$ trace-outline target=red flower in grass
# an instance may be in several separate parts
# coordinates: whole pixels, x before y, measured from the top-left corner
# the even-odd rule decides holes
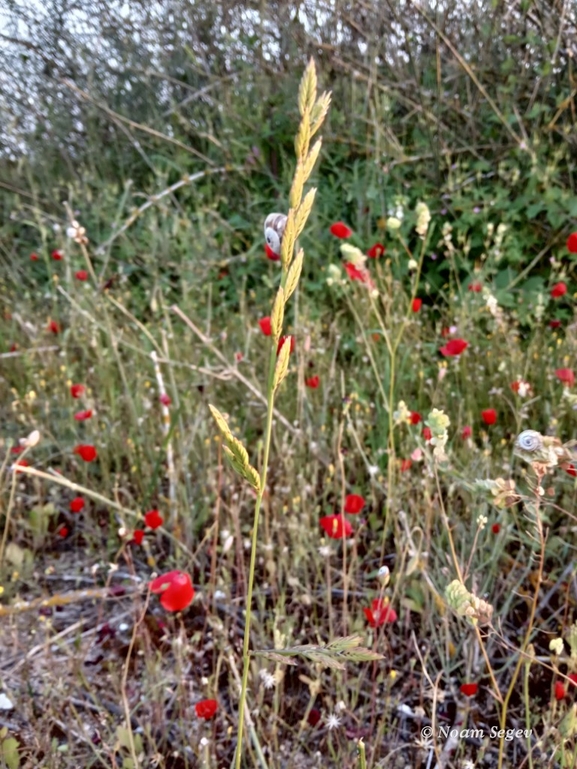
[[[350,522],[341,515],[331,515],[320,518],[319,523],[329,538],[340,539],[350,536],[353,530]]]
[[[353,233],[352,229],[347,226],[343,221],[339,221],[332,224],[329,229],[330,229],[331,234],[338,238],[343,239],[349,238]]]
[[[465,340],[457,338],[448,341],[446,345],[440,348],[440,351],[443,356],[448,357],[458,356],[467,348],[468,344]]]
[[[427,427],[424,427],[422,431],[422,435],[423,439],[427,441],[431,440],[432,436],[432,432],[430,428],[426,426]]]
[[[62,252],[60,250],[56,249],[51,252],[51,258],[56,261],[60,261],[63,260],[64,256]]]
[[[320,383],[320,379],[319,375],[315,375],[305,379],[305,385],[310,388],[312,389],[316,389],[318,388]]]
[[[567,693],[565,687],[561,681],[556,681],[554,688],[554,695],[556,700],[559,701],[564,699]]]
[[[276,254],[270,246],[266,242],[265,247],[265,251],[266,257],[270,260],[275,262],[280,260],[280,254]]]
[[[39,259],[38,255],[34,252],[30,254],[30,260],[33,261],[38,261]]]
[[[84,421],[90,419],[93,415],[93,414],[92,410],[83,410],[74,414],[74,419],[77,421]]]
[[[568,474],[572,477],[577,477],[577,470],[573,464],[571,463],[567,463],[562,465],[561,464],[562,469]]]
[[[417,313],[421,309],[422,305],[422,299],[417,297],[413,299],[411,307],[412,308],[412,312]]]
[[[29,467],[30,463],[25,459],[18,459],[14,464],[13,466],[14,472],[18,473],[19,471],[18,467],[22,468]]]
[[[259,320],[259,325],[262,332],[265,336],[270,336],[272,332],[271,331],[271,320],[270,316],[266,316]]]
[[[63,539],[67,537],[69,533],[69,529],[65,526],[61,526],[57,533],[59,537],[63,538]]]
[[[463,427],[461,434],[462,439],[467,439],[471,437],[472,435],[472,428],[467,425]]]
[[[355,494],[350,494],[345,497],[344,512],[350,514],[359,514],[365,505],[365,499],[361,495]]]
[[[160,527],[163,523],[163,519],[158,510],[154,509],[149,511],[145,514],[144,519],[146,526],[154,530]]]
[[[577,232],[572,232],[568,237],[566,245],[569,252],[572,253],[577,253]]]
[[[559,298],[567,293],[567,285],[563,282],[558,282],[551,288],[550,294],[552,298]]]
[[[402,459],[400,463],[400,470],[401,472],[405,472],[409,470],[411,468],[412,464],[412,460],[410,459]]]
[[[85,506],[85,500],[81,497],[76,497],[71,500],[69,507],[72,513],[80,513]]]
[[[377,258],[383,255],[386,250],[384,246],[380,243],[375,243],[367,252],[367,256],[370,258]]]
[[[367,283],[370,281],[370,277],[368,271],[364,269],[360,269],[350,262],[345,262],[344,266],[347,273],[349,277],[352,281],[359,281],[363,283]]]
[[[159,397],[159,402],[163,405],[167,407],[171,405],[171,400],[170,396],[166,393],[162,393]]]
[[[200,701],[195,704],[195,710],[197,717],[207,720],[212,719],[216,713],[218,706],[218,702],[214,699],[205,699]]]
[[[478,293],[482,291],[482,284],[479,282],[473,282],[468,285],[468,291],[476,293]]]
[[[473,696],[477,694],[478,688],[478,683],[465,683],[460,686],[460,692],[465,696],[469,697]]]
[[[570,387],[574,386],[575,380],[575,376],[573,370],[569,368],[561,368],[555,370],[555,374],[558,379],[564,384]]]
[[[25,447],[20,445],[16,445],[16,446],[11,447],[10,452],[13,454],[17,455],[23,452]]]
[[[484,423],[489,426],[495,424],[497,420],[497,412],[494,408],[490,408],[482,411],[481,416]]]
[[[491,527],[492,533],[497,534],[499,534],[501,527],[499,523],[493,523]]]
[[[409,422],[410,420],[410,424],[415,425],[419,424],[422,420],[422,416],[417,412],[412,411],[414,412],[411,412]]]
[[[557,319],[554,319],[549,322],[549,327],[552,329],[556,329],[560,327],[561,325],[561,321]]]
[[[76,399],[80,398],[84,393],[85,391],[85,386],[81,384],[73,384],[70,388],[70,393],[73,398]]]
[[[47,330],[56,335],[60,333],[61,329],[60,324],[56,321],[52,320],[48,322]]]
[[[144,539],[145,534],[144,530],[138,529],[134,531],[133,536],[132,542],[139,546],[141,545]]]
[[[88,280],[88,272],[84,270],[80,270],[75,273],[75,278],[80,281],[83,282]]]
[[[164,609],[168,611],[180,611],[189,606],[193,599],[195,593],[190,576],[182,571],[174,570],[158,577],[150,583],[151,593],[160,594],[160,602]]]
[[[97,452],[96,448],[92,445],[88,444],[80,444],[75,447],[73,451],[75,455],[76,454],[80,456],[82,460],[88,463],[94,461],[97,457]]]
[[[382,626],[383,624],[396,622],[398,618],[396,611],[381,598],[377,598],[372,600],[370,608],[364,607],[363,611],[369,623],[370,627],[376,628]]]
[[[294,353],[295,345],[295,340],[294,336],[281,336],[277,348],[277,356],[280,352],[280,351],[286,340],[290,340],[290,354]]]
[[[309,725],[313,727],[317,725],[321,719],[321,712],[316,708],[312,708],[309,713],[307,719]]]

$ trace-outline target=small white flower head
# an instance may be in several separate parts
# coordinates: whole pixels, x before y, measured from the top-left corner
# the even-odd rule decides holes
[[[345,243],[340,246],[340,250],[344,259],[358,268],[364,268],[367,258],[367,257],[359,248],[346,243]]]
[[[67,228],[66,233],[69,238],[73,239],[76,243],[84,245],[88,244],[88,239],[86,236],[86,232],[85,228],[81,226],[77,220],[73,220],[70,226]]]
[[[377,577],[384,587],[389,583],[390,577],[390,570],[385,564],[378,569]]]
[[[428,207],[423,201],[419,201],[416,206],[415,211],[417,218],[416,230],[419,236],[423,238],[426,235],[431,218],[430,212]]]
[[[563,639],[558,637],[559,638],[552,639],[549,644],[549,650],[553,652],[554,654],[559,655],[563,652],[564,648],[564,644]]]
[[[386,221],[386,226],[388,230],[394,231],[398,230],[401,226],[401,219],[395,216],[390,216]]]
[[[208,738],[204,737],[202,737],[200,741],[200,747],[203,748],[208,746],[209,745],[209,741]]]
[[[276,676],[265,669],[261,669],[259,672],[259,676],[262,681],[265,690],[272,689],[276,686],[277,682]]]
[[[328,558],[332,555],[333,551],[331,547],[328,545],[322,545],[318,548],[318,552],[320,556],[324,558]]]
[[[377,465],[369,465],[367,469],[370,476],[370,477],[374,477],[375,476],[379,473],[379,466]]]
[[[39,443],[41,436],[40,432],[38,430],[34,430],[25,438],[19,439],[20,445],[25,448],[31,448],[35,446]]]
[[[416,260],[412,258],[411,258],[408,263],[408,270],[410,271],[414,271],[418,268],[418,264]]]
[[[484,515],[480,515],[477,519],[477,524],[480,530],[484,529],[488,522],[488,518]]]
[[[337,714],[331,713],[327,718],[327,722],[326,722],[328,730],[333,730],[339,727],[341,723],[341,720]]]
[[[342,700],[338,702],[335,708],[336,711],[339,712],[346,710],[346,705],[344,701]]]

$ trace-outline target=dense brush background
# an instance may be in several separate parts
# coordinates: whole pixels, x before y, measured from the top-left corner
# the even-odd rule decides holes
[[[263,221],[270,211],[286,212],[294,161],[298,84],[310,56],[316,60],[320,89],[333,91],[320,160],[311,181],[319,191],[304,235],[305,268],[284,326],[298,339],[291,378],[279,395],[259,558],[253,649],[321,642],[356,631],[386,659],[335,673],[301,662],[267,691],[257,671],[275,663],[255,662],[248,703],[268,767],[358,767],[357,740],[364,737],[370,767],[497,767],[498,742],[464,740],[447,756],[422,743],[419,726],[433,718],[488,727],[498,722],[486,666],[471,629],[443,606],[443,589],[455,577],[440,509],[445,506],[463,565],[469,563],[475,589],[495,606],[495,631],[487,641],[488,656],[504,694],[536,589],[542,591],[532,641],[541,661],[520,678],[509,704],[508,726],[534,729],[532,740],[509,741],[500,766],[574,766],[573,729],[561,727],[572,700],[555,701],[548,643],[576,619],[574,479],[561,471],[548,478],[542,512],[549,530],[542,587],[535,581],[536,545],[522,505],[499,510],[474,481],[513,476],[526,493],[525,470],[511,456],[515,435],[528,427],[567,441],[575,437],[574,401],[555,378],[555,369],[574,366],[577,342],[573,303],[576,258],[564,245],[577,226],[576,8],[565,0],[398,2],[392,0],[273,2],[6,1],[0,13],[0,449],[2,488],[0,532],[6,531],[8,547],[0,570],[3,603],[116,584],[116,596],[0,618],[0,687],[17,706],[0,714],[0,767],[134,767],[134,741],[141,767],[228,767],[234,751],[243,614],[253,497],[223,460],[206,405],[218,404],[260,468],[268,344],[257,321],[270,313],[279,267],[264,257]],[[425,447],[420,425],[397,427],[394,459],[388,451],[390,360],[365,286],[327,284],[328,268],[342,260],[330,224],[345,220],[363,251],[380,240],[388,252],[369,266],[382,294],[384,320],[394,331],[406,315],[411,290],[407,252],[385,225],[386,217],[402,213],[401,236],[417,259],[421,245],[412,211],[422,200],[433,214],[419,289],[424,306],[408,323],[398,352],[392,409],[402,400],[425,417],[435,407],[451,416],[449,465],[437,480],[427,460],[401,473],[398,461]],[[68,512],[73,490],[36,479],[12,481],[10,446],[36,427],[43,437],[28,459],[102,495],[89,499],[81,516]],[[152,572],[178,567],[191,573],[199,596],[182,618],[166,617],[154,597],[144,614],[144,586]],[[344,493],[355,491],[368,501],[343,567],[341,543],[323,542],[318,517],[338,511]],[[400,619],[374,632],[362,612],[378,594],[377,570],[386,564],[392,573],[387,593]],[[168,533],[147,534],[143,548],[128,546],[118,530],[132,531],[137,513],[159,507]],[[87,267],[81,248],[66,236],[69,213],[85,227],[96,280],[76,281],[73,274]],[[152,351],[157,350],[171,404],[170,434],[164,435]],[[442,329],[450,327],[470,344],[461,361],[441,359]],[[194,703],[204,696],[218,698],[218,716],[205,724],[194,717]],[[171,518],[166,458],[171,443],[178,482]],[[98,463],[81,464],[71,450],[80,442],[98,446]],[[486,308],[487,295],[466,290],[478,280],[503,310],[496,318]],[[458,687],[467,680],[479,683],[478,697],[464,701]],[[68,387],[76,381],[89,388],[82,403],[72,402]],[[509,386],[522,377],[533,386],[523,400]],[[81,424],[71,417],[80,406],[95,410],[93,419]],[[495,426],[483,425],[480,412],[490,406],[499,412]],[[549,290],[562,279],[570,290],[556,301]],[[175,304],[193,322],[198,334],[170,309]],[[312,707],[322,715],[315,728],[306,719]],[[314,373],[321,378],[317,391],[303,384]],[[337,713],[341,724],[329,731],[327,718]],[[259,766],[252,746],[245,766]],[[472,439],[460,438],[465,424],[473,427]],[[452,250],[442,239],[452,225]]]

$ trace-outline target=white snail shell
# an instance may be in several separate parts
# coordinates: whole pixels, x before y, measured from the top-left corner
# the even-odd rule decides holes
[[[264,232],[266,243],[277,256],[280,256],[282,239],[285,230],[287,219],[286,215],[279,213],[271,213],[266,218],[264,226]]]
[[[543,442],[541,434],[537,431],[533,430],[526,430],[520,433],[515,442],[516,447],[521,450],[528,452],[535,452],[541,450],[543,447]]]

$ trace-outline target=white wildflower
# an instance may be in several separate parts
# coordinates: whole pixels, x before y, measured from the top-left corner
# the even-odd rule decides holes
[[[394,216],[389,216],[386,222],[386,226],[388,230],[394,231],[398,230],[401,226],[401,219]]]
[[[424,238],[427,232],[429,224],[431,219],[431,215],[428,207],[423,201],[419,201],[416,206],[415,211],[417,218],[416,230],[419,236]]]
[[[332,730],[337,728],[341,725],[341,720],[338,715],[334,714],[330,714],[327,718],[327,726],[328,730]]]
[[[552,639],[549,644],[549,650],[553,652],[554,654],[559,655],[563,652],[564,648],[564,644],[563,639],[558,637],[559,638]]]
[[[264,689],[272,689],[276,686],[277,682],[276,676],[264,669],[259,671],[259,676],[262,681]]]

